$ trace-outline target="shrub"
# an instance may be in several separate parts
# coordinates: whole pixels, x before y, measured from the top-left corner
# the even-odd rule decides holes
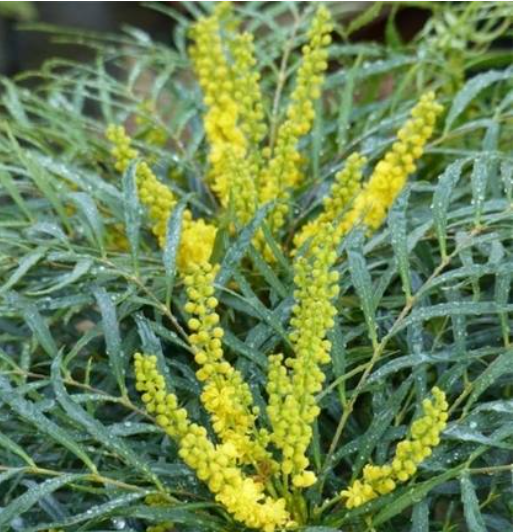
[[[87,35],[98,56],[90,66],[53,61],[14,82],[4,79],[0,149],[2,283],[0,369],[1,530],[198,530],[329,531],[400,530],[495,530],[508,527],[510,496],[511,332],[510,328],[512,160],[510,151],[511,55],[492,45],[510,29],[510,6],[504,3],[431,4],[432,16],[413,43],[403,43],[395,27],[396,3],[388,10],[387,46],[350,43],[349,36],[386,10],[376,2],[347,24],[339,19],[337,4],[253,3],[236,8],[228,3],[183,3],[196,21],[161,3],[153,6],[176,19],[173,47],[166,47],[133,28],[121,36]],[[64,42],[83,41],[83,35],[60,31]]]

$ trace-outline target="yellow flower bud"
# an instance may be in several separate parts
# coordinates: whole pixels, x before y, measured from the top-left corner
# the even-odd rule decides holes
[[[406,482],[416,473],[418,464],[431,454],[431,448],[439,444],[439,435],[446,425],[448,404],[444,392],[435,387],[432,391],[433,399],[425,399],[422,403],[424,416],[416,420],[411,426],[410,437],[397,444],[395,455],[390,465],[378,466],[368,464],[364,467],[362,480],[357,480],[347,489],[342,491],[341,495],[346,501],[346,505],[349,509],[357,507],[381,495],[389,493],[395,489],[397,482]]]

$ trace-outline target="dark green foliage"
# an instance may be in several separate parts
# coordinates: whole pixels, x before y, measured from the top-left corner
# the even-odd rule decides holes
[[[353,150],[362,150],[372,162],[380,156],[418,96],[429,87],[435,89],[447,111],[416,175],[391,211],[388,223],[371,238],[355,232],[342,245],[338,325],[331,334],[333,363],[319,400],[323,408],[311,450],[321,481],[307,492],[312,525],[304,532],[356,531],[410,532],[501,531],[511,530],[512,333],[510,328],[512,265],[512,87],[511,50],[503,44],[511,38],[511,5],[506,2],[413,2],[431,11],[431,18],[412,43],[402,43],[394,22],[399,3],[374,3],[348,22],[341,13],[349,3],[329,3],[338,21],[325,93],[314,130],[301,147],[310,161],[308,178],[283,241],[290,240],[297,223],[318,206],[335,172]],[[15,81],[2,80],[0,119],[0,530],[140,531],[151,524],[171,519],[179,531],[241,531],[177,456],[176,448],[147,417],[135,392],[130,358],[137,349],[156,354],[165,375],[193,417],[205,421],[199,402],[200,389],[185,331],[182,282],[175,270],[175,244],[180,234],[180,216],[171,217],[164,262],[137,202],[133,167],[122,178],[114,172],[103,133],[108,122],[120,123],[136,113],[167,132],[170,140],[164,149],[148,145],[139,137],[138,148],[153,159],[158,173],[199,216],[215,207],[204,182],[207,152],[201,122],[202,96],[189,75],[185,20],[211,9],[211,2],[183,2],[187,16],[166,2],[152,6],[178,21],[169,47],[153,42],[150,36],[132,28],[117,36],[61,31],[55,33],[63,43],[83,43],[98,51],[93,64],[70,64],[56,59]],[[215,253],[222,265],[219,285],[227,353],[251,384],[257,404],[265,402],[265,356],[285,342],[293,290],[291,263],[263,225],[263,210],[234,238],[221,228]],[[451,404],[451,420],[441,443],[410,484],[351,512],[332,499],[371,460],[381,463],[404,433],[432,385],[445,389]],[[279,64],[295,24],[303,31],[314,3],[250,2],[239,5],[252,31],[258,31],[258,53],[271,121],[278,119],[273,106],[275,83],[283,75],[289,88],[299,39],[283,72]],[[347,40],[360,29],[386,14],[389,19],[386,45]],[[271,268],[250,242],[261,226],[278,261]],[[147,507],[143,497],[165,487],[171,493],[169,506]],[[119,224],[126,224],[127,248],[115,249],[108,238]],[[145,98],[159,101],[156,114],[147,114],[138,106]],[[179,171],[180,179],[166,180],[170,170]]]

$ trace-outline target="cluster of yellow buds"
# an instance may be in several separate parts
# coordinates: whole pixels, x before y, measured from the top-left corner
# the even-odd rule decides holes
[[[132,147],[132,139],[127,135],[123,126],[119,126],[112,124],[108,126],[106,133],[106,138],[112,143],[111,154],[114,159],[114,167],[118,172],[123,173],[126,171],[132,161],[139,157],[139,153],[138,150]]]
[[[190,267],[190,273],[184,278],[188,299],[185,309],[192,316],[187,323],[191,332],[189,339],[194,351],[195,360],[200,367],[196,375],[205,385],[200,399],[211,416],[213,428],[223,442],[230,443],[234,446],[239,460],[248,463],[259,463],[270,459],[265,449],[268,439],[267,431],[263,429],[257,431],[255,424],[258,408],[254,406],[249,386],[244,382],[240,372],[234,369],[224,358],[222,343],[224,331],[220,324],[220,318],[216,310],[219,301],[214,296],[214,280],[220,266],[211,266],[208,262]]]
[[[235,65],[231,65],[227,58],[221,35],[223,20],[227,18],[231,4],[223,2],[217,5],[212,15],[199,20],[193,27],[191,33],[194,45],[190,47],[190,53],[204,96],[204,100],[208,110],[204,118],[204,126],[210,146],[209,160],[211,164],[209,177],[212,182],[212,188],[219,198],[222,205],[227,206],[231,199],[237,199],[236,212],[238,218],[250,211],[250,218],[255,211],[257,198],[254,180],[250,178],[250,162],[247,158],[248,141],[238,122],[241,118],[251,128],[262,111],[255,101],[256,97],[255,90],[248,96],[250,100],[246,106],[244,97],[239,102],[236,97],[247,83],[253,85],[258,81],[244,72],[249,70],[248,54],[252,50],[246,47],[246,54],[239,53]],[[239,77],[235,66],[243,61],[245,68]],[[239,195],[242,190],[246,193],[244,199]],[[241,49],[240,44],[236,49]]]
[[[306,487],[317,481],[314,473],[306,471],[309,463],[306,453],[312,437],[312,424],[320,412],[315,399],[316,394],[320,392],[325,378],[320,366],[329,362],[331,345],[326,336],[329,330],[333,327],[336,310],[332,303],[339,291],[338,282],[339,276],[337,272],[332,270],[337,258],[336,250],[338,241],[331,224],[323,224],[311,242],[311,246],[305,255],[297,258],[294,265],[296,289],[294,293],[295,303],[292,310],[293,316],[291,320],[292,330],[289,336],[295,356],[285,360],[279,355],[272,359],[268,381],[269,406],[268,413],[273,429],[272,440],[282,451],[284,459],[281,466],[284,473],[293,475],[293,484],[298,487]]]
[[[187,272],[190,266],[204,263],[210,259],[213,249],[217,231],[215,226],[206,222],[202,219],[191,220],[187,218],[189,211],[186,210],[184,214],[181,238],[179,252],[177,259],[177,263],[178,267],[181,272]]]
[[[327,48],[331,41],[329,34],[332,28],[330,13],[324,6],[317,10],[308,34],[309,42],[302,49],[303,56],[286,119],[279,128],[275,145],[260,151],[259,146],[266,134],[265,116],[259,84],[259,73],[255,71],[256,62],[253,46],[253,37],[247,32],[239,34],[229,31],[230,3],[218,4],[211,16],[199,20],[194,26],[191,35],[194,42],[190,52],[208,110],[204,120],[206,133],[210,146],[210,155],[212,187],[224,207],[233,204],[237,221],[244,224],[251,219],[260,205],[278,200],[268,221],[272,230],[276,231],[283,226],[289,207],[289,189],[298,185],[301,180],[301,157],[297,146],[301,137],[310,131],[315,115],[313,102],[319,97],[324,72],[327,68]],[[255,243],[262,247],[262,233]]]
[[[148,412],[156,416],[156,421],[166,433],[178,442],[180,456],[188,466],[195,470],[199,479],[206,482],[218,501],[238,520],[251,528],[261,529],[267,532],[274,532],[276,528],[285,526],[290,520],[284,498],[274,499],[264,494],[264,486],[259,482],[245,476],[237,463],[237,451],[230,442],[214,445],[209,438],[206,429],[190,421],[185,409],[179,408],[176,396],[166,390],[165,379],[158,371],[156,357],[143,355],[136,353],[135,360],[136,389],[141,393]]]
[[[432,389],[433,399],[424,399],[423,404],[423,411],[424,415],[413,423],[410,430],[410,437],[398,443],[395,454],[391,464],[380,466],[369,464],[364,467],[362,480],[356,480],[348,489],[341,491],[341,496],[346,499],[346,506],[350,509],[363,505],[381,495],[389,493],[395,489],[398,482],[405,482],[415,474],[420,463],[432,454],[432,449],[440,443],[440,434],[445,429],[448,418],[448,405],[444,392],[438,388]]]
[[[337,258],[336,250],[342,236],[328,223],[324,223],[294,262],[295,302],[292,311],[290,341],[295,356],[270,356],[267,390],[268,394],[267,412],[272,428],[271,435],[256,426],[259,410],[253,406],[252,394],[242,375],[225,360],[222,342],[224,333],[217,310],[219,303],[215,295],[215,280],[219,267],[207,263],[193,266],[184,278],[188,300],[184,309],[191,315],[188,324],[195,360],[200,367],[196,375],[203,385],[201,400],[210,417],[220,443],[215,445],[209,438],[205,428],[190,422],[186,410],[179,407],[176,396],[167,392],[164,378],[157,368],[157,357],[135,354],[136,389],[140,391],[148,412],[154,415],[158,425],[179,444],[179,455],[209,487],[216,499],[239,521],[250,527],[272,532],[278,528],[294,525],[289,512],[296,512],[294,505],[288,507],[284,498],[277,498],[273,485],[276,472],[282,472],[281,488],[287,490],[290,478],[295,489],[304,489],[316,483],[316,474],[308,469],[307,449],[312,438],[312,425],[320,412],[316,400],[325,379],[321,366],[330,361],[331,344],[327,339],[327,333],[333,327],[336,310],[332,302],[339,292],[339,275],[333,268]],[[448,405],[443,391],[433,388],[433,399],[423,401],[423,416],[413,423],[408,438],[398,444],[392,463],[383,466],[365,465],[362,477],[341,493],[348,508],[354,508],[395,489],[396,485],[409,479],[423,460],[430,455],[446,425]],[[275,463],[267,447],[271,443],[282,452],[280,465]],[[245,476],[243,468],[255,468],[258,476],[250,478]],[[269,475],[262,478],[264,469]]]
[[[404,187],[408,178],[416,169],[416,161],[422,156],[426,143],[432,135],[438,115],[442,112],[443,108],[436,100],[434,92],[428,92],[422,96],[420,100],[411,112],[411,117],[397,133],[397,140],[390,149],[376,166],[370,178],[353,202],[352,207],[342,219],[339,228],[344,233],[350,231],[355,224],[362,223],[369,231],[374,231],[383,223],[391,206]]]
[[[164,247],[166,239],[167,222],[172,211],[176,204],[176,198],[169,188],[158,180],[154,173],[146,161],[143,161],[138,164],[136,171],[136,181],[139,197],[141,201],[148,209],[149,216],[155,222],[151,230],[158,240],[160,246]],[[185,216],[186,221],[191,219],[191,213],[188,211]]]
[[[310,238],[318,232],[323,223],[334,223],[336,227],[341,218],[344,209],[348,207],[359,192],[363,166],[366,162],[366,158],[358,153],[353,153],[348,158],[342,170],[336,174],[334,182],[331,188],[330,195],[325,198],[323,202],[323,211],[312,221],[304,225],[294,238],[294,243],[297,250]]]
[[[177,202],[171,189],[159,181],[147,162],[143,160],[138,163],[135,171],[138,194],[142,204],[147,207],[149,216],[153,223],[152,232],[156,237],[160,246],[164,247],[166,240],[167,224],[171,213]],[[216,228],[202,219],[193,220],[191,211],[187,210],[183,214],[182,235],[178,256],[178,267],[184,272],[190,264],[210,259],[216,235]],[[106,136],[113,145],[111,152],[115,160],[115,168],[119,171],[126,171],[130,163],[139,157],[139,152],[131,146],[131,140],[122,126],[111,125],[107,128]]]
[[[263,169],[259,178],[260,204],[279,199],[279,203],[271,214],[270,225],[274,232],[283,226],[288,209],[289,196],[288,192],[290,188],[298,185],[302,178],[300,169],[301,157],[297,147],[300,138],[310,132],[315,116],[314,101],[320,97],[320,89],[324,79],[323,74],[328,66],[327,60],[328,56],[327,48],[331,41],[330,33],[332,29],[331,16],[329,11],[323,6],[317,10],[309,30],[309,43],[302,48],[302,62],[298,71],[296,85],[291,97],[291,102],[287,110],[287,117],[278,130],[277,139],[268,163]]]
[[[234,59],[233,69],[234,73],[234,97],[239,106],[240,127],[247,138],[251,147],[256,148],[266,135],[267,128],[264,122],[265,115],[262,100],[262,96],[259,83],[260,75],[255,69],[256,63],[252,34],[245,32],[236,36],[230,44],[230,50]]]
[[[141,161],[137,164],[136,173],[136,184],[141,202],[148,208],[150,217],[154,223],[151,230],[157,238],[160,246],[164,246],[166,237],[167,221],[177,201],[171,189],[159,181],[146,161]],[[115,160],[115,168],[121,172],[125,172],[130,163],[139,158],[139,152],[131,146],[132,141],[122,125],[110,125],[106,131],[106,137],[113,145],[111,152]],[[188,211],[185,217],[191,219],[191,215]]]
[[[315,234],[322,223],[331,222],[335,224],[336,231],[342,235],[346,234],[356,225],[361,223],[370,231],[374,231],[383,223],[391,206],[404,187],[409,175],[417,169],[415,163],[422,155],[426,144],[433,133],[437,117],[443,110],[442,106],[435,101],[435,93],[429,92],[422,96],[419,102],[411,111],[411,117],[398,132],[396,141],[392,147],[376,165],[367,183],[361,187],[362,169],[366,161],[362,155],[355,153],[349,157],[343,170],[337,174],[329,196],[323,201],[323,211],[313,220],[304,225],[294,239],[295,247],[294,254],[308,238]]]

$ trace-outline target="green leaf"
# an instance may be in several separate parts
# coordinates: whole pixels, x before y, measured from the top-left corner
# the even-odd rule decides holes
[[[396,16],[398,4],[395,4],[391,10],[387,19],[386,30],[386,41],[389,47],[393,49],[397,49],[401,48],[403,44],[401,35],[398,30],[396,24]]]
[[[35,466],[35,463],[31,457],[14,441],[6,435],[0,432],[0,447],[3,447],[8,450],[17,455],[21,458],[30,466]]]
[[[376,413],[370,427],[363,436],[366,445],[359,449],[359,453],[353,463],[353,481],[358,476],[364,466],[368,461],[376,446],[382,438],[384,434],[389,427],[397,412],[399,412],[403,401],[412,384],[412,378],[407,378],[395,392],[391,396],[381,411]]]
[[[424,500],[414,505],[412,513],[412,523],[411,532],[430,532],[429,517],[429,510],[426,498]]]
[[[395,256],[395,260],[401,277],[403,290],[407,298],[410,298],[412,294],[411,287],[411,275],[408,255],[407,234],[407,210],[410,192],[410,188],[406,188],[395,202],[389,214],[388,223],[390,230],[391,242]]]
[[[465,474],[460,478],[462,503],[463,502],[465,519],[467,524],[468,530],[475,532],[487,532],[487,528],[486,526],[480,510],[480,505],[476,495],[474,486],[468,474]]]
[[[85,511],[71,517],[56,522],[29,528],[25,531],[28,532],[45,529],[53,529],[75,525],[86,522],[92,522],[96,520],[100,521],[108,518],[114,515],[120,515],[120,510],[129,508],[137,501],[149,494],[151,490],[145,490],[140,492],[124,494],[114,498],[105,503],[92,506]]]
[[[141,210],[138,197],[136,181],[136,173],[138,162],[134,160],[124,173],[122,178],[123,210],[126,235],[129,242],[133,262],[135,270],[138,271],[138,265],[139,245],[141,221]]]
[[[49,287],[44,289],[33,291],[27,291],[27,295],[43,295],[55,292],[73,283],[85,275],[90,269],[93,263],[91,259],[84,259],[77,262],[77,263],[72,271],[64,274],[55,278],[57,282]]]
[[[229,331],[225,331],[223,339],[223,344],[230,348],[234,352],[239,354],[250,360],[257,365],[263,369],[267,368],[267,360],[266,356],[259,351],[250,347],[247,343],[243,342],[237,338],[234,334]]]
[[[359,68],[360,60],[357,60],[352,68],[348,73],[343,90],[341,92],[339,107],[338,122],[338,137],[337,137],[339,150],[343,150],[348,139],[349,132],[350,118],[353,104],[355,79],[357,69]],[[381,4],[378,2],[373,5]]]
[[[472,390],[464,409],[464,413],[467,413],[471,407],[482,394],[502,376],[512,374],[513,361],[512,359],[512,351],[506,351],[495,359],[474,381]]]
[[[105,253],[104,240],[104,235],[105,231],[102,216],[101,216],[93,199],[89,194],[82,192],[77,192],[70,194],[70,197],[85,217],[92,231],[95,240],[103,255]]]
[[[375,315],[375,304],[371,277],[363,253],[363,235],[361,231],[356,231],[349,237],[348,252],[348,261],[352,282],[361,303],[361,307],[364,315],[370,339],[375,346],[377,342],[377,327]]]
[[[222,532],[226,530],[226,525],[213,515],[203,514],[198,510],[206,509],[217,508],[217,505],[210,503],[191,503],[173,507],[141,506],[133,506],[127,509],[124,514],[127,517],[136,517],[140,519],[154,523],[169,521],[179,524],[189,525],[194,527],[198,530],[210,530]]]
[[[189,199],[190,195],[181,199],[179,203],[173,209],[167,223],[166,240],[163,255],[163,261],[166,274],[167,298],[167,307],[170,304],[171,294],[173,290],[176,273],[176,261],[179,250],[182,229],[183,215]]]
[[[347,28],[342,27],[342,31],[346,38],[347,38],[353,33],[361,29],[369,24],[375,20],[381,13],[383,5],[383,2],[379,1],[371,4],[371,6],[364,10],[356,17],[351,20]]]
[[[136,314],[135,318],[139,335],[141,339],[144,354],[155,355],[157,358],[157,367],[160,374],[164,376],[167,388],[171,391],[174,390],[174,386],[170,372],[165,360],[160,342],[151,327],[149,321],[139,314]]]
[[[109,363],[117,382],[122,395],[127,395],[125,380],[125,357],[122,348],[117,316],[115,307],[111,296],[102,287],[94,287],[93,293],[99,307],[102,318],[102,326],[105,338],[107,354],[109,359]]]
[[[388,521],[405,510],[407,508],[415,504],[426,497],[431,490],[453,478],[457,477],[462,470],[462,466],[457,467],[449,470],[442,474],[422,483],[416,485],[412,487],[400,494],[396,493],[389,498],[389,503],[384,506],[376,515],[373,519],[373,525],[378,526],[383,523]]]
[[[466,82],[464,86],[453,99],[452,105],[446,119],[445,128],[445,132],[448,132],[455,121],[469,104],[473,101],[478,94],[494,83],[504,80],[508,80],[512,75],[510,69],[503,71],[498,71],[492,70],[488,72],[479,74]]]
[[[71,234],[71,225],[60,195],[55,192],[57,188],[52,175],[45,170],[36,160],[32,153],[28,152],[21,148],[18,142],[12,133],[10,128],[6,123],[7,133],[10,141],[15,152],[23,165],[26,169],[28,175],[37,187],[47,199],[50,204],[58,214],[61,222]]]
[[[222,262],[220,271],[217,276],[216,283],[221,286],[225,285],[230,279],[239,263],[249,250],[249,247],[255,234],[263,222],[272,207],[272,204],[267,204],[259,209],[250,223],[244,227],[235,241],[228,250]]]
[[[512,202],[513,190],[513,168],[512,161],[503,161],[500,167],[500,171],[505,191],[508,201]]]
[[[0,170],[0,185],[6,189],[9,193],[15,202],[16,204],[25,215],[29,221],[33,222],[34,219],[32,214],[25,201],[19,192],[17,187],[14,181],[9,173],[2,170]]]
[[[83,461],[86,466],[94,473],[96,473],[96,467],[85,451],[82,448],[67,431],[49,419],[37,408],[35,404],[25,399],[15,392],[6,379],[0,377],[0,398],[6,403],[22,418],[32,424],[36,428],[38,432],[45,434],[66,448]]]
[[[276,274],[273,268],[263,259],[261,254],[252,246],[250,246],[249,250],[252,261],[256,268],[263,277],[267,282],[269,286],[273,288],[278,295],[283,298],[287,297],[288,293],[287,289],[282,283]]]
[[[447,258],[446,239],[446,230],[448,214],[448,210],[450,205],[453,190],[459,179],[464,165],[468,161],[465,159],[460,159],[449,165],[444,172],[439,178],[433,197],[433,206],[434,226],[439,242],[442,257]]]
[[[475,224],[479,226],[485,199],[485,193],[487,184],[490,159],[486,154],[477,158],[474,163],[471,175],[471,181],[473,198],[473,202],[475,210]]]
[[[14,477],[23,473],[24,469],[25,468],[19,467],[21,468],[14,468],[7,471],[3,473],[0,473],[0,485]]]
[[[18,266],[8,279],[0,288],[0,294],[4,293],[12,287],[23,278],[26,273],[44,257],[48,249],[44,247],[39,247],[28,253],[19,260]]]
[[[494,302],[484,302],[458,301],[460,302],[443,303],[427,307],[419,308],[413,311],[411,315],[400,325],[395,329],[395,333],[414,323],[425,321],[437,317],[460,316],[478,316],[490,314],[495,314],[504,311],[508,311],[512,309],[512,305],[499,305]]]
[[[17,294],[13,292],[9,292],[6,296],[8,302],[17,308],[21,310],[25,322],[29,327],[46,353],[51,357],[55,356],[58,350],[49,328],[45,321],[34,304],[22,298]]]
[[[8,79],[2,79],[2,83],[6,90],[2,97],[2,102],[15,120],[17,124],[23,125],[25,127],[30,127],[31,125],[29,121],[23,104],[20,100],[18,92],[15,85]],[[24,2],[11,2],[11,4],[16,4],[22,7]],[[6,3],[4,1],[2,4],[3,9],[5,10]]]
[[[112,432],[99,421],[86,412],[68,393],[62,380],[60,367],[62,362],[61,353],[53,361],[51,369],[51,378],[57,400],[70,417],[77,423],[84,427],[91,436],[104,447],[108,449],[125,462],[141,473],[146,478],[156,485],[160,487],[161,485],[158,479],[152,471],[148,463],[130,447],[124,440],[113,435]]]
[[[346,370],[347,358],[345,339],[341,326],[338,320],[328,334],[328,338],[332,345],[331,352],[332,364],[335,376],[338,377],[343,376]]]
[[[0,512],[0,529],[7,530],[11,522],[17,517],[21,515],[28,510],[42,499],[65,485],[82,479],[85,475],[75,474],[66,474],[55,478],[53,478],[30,488],[22,495],[15,499]]]

